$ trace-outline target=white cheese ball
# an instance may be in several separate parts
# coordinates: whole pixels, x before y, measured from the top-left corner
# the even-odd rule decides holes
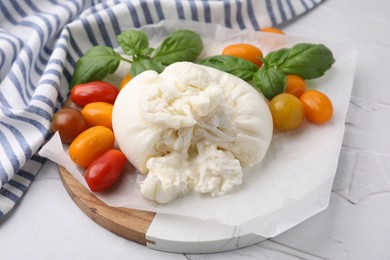
[[[119,146],[128,159],[141,173],[148,174],[141,187],[141,193],[149,199],[162,203],[166,203],[190,191],[220,195],[225,194],[242,183],[242,168],[254,166],[262,161],[270,144],[273,128],[272,119],[266,99],[248,83],[233,75],[208,67],[188,62],[179,62],[169,66],[160,74],[153,71],[145,71],[134,78],[121,90],[114,105],[112,120],[114,133]]]

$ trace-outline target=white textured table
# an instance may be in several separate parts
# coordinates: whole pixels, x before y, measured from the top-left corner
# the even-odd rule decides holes
[[[353,92],[347,119],[347,125],[338,169],[329,206],[326,210],[282,234],[276,237],[249,247],[222,253],[202,255],[165,253],[128,241],[109,232],[90,220],[74,203],[65,191],[55,165],[50,162],[46,163],[20,204],[5,218],[0,221],[0,259],[7,259],[239,259],[323,259],[390,259],[390,253],[390,162],[390,89],[388,81],[390,53],[390,1],[386,0],[366,1],[362,0],[327,0],[319,7],[282,28],[288,34],[313,38],[324,34],[356,42],[359,53]]]

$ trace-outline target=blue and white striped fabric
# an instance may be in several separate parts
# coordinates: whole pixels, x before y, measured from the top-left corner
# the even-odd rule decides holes
[[[12,209],[26,191],[44,162],[44,159],[36,155],[40,147],[50,136],[50,122],[54,112],[60,107],[67,94],[67,85],[70,80],[76,61],[86,50],[84,46],[105,45],[116,47],[116,35],[120,33],[122,28],[130,28],[156,23],[164,19],[193,20],[209,23],[218,23],[227,27],[243,29],[248,28],[256,30],[281,24],[305,12],[319,4],[323,0],[160,0],[99,1],[85,0],[49,0],[45,1],[31,0],[1,0],[0,5],[0,141],[0,216],[4,215]],[[78,39],[83,38],[83,47],[78,46]]]

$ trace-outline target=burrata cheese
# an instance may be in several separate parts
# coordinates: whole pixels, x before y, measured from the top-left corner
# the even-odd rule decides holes
[[[243,168],[253,167],[262,161],[271,142],[273,126],[271,116],[266,99],[248,83],[233,75],[208,67],[188,62],[178,62],[169,66],[160,74],[153,71],[146,71],[133,78],[120,92],[114,105],[112,120],[115,137],[120,148],[132,164],[142,173],[147,175],[141,186],[141,194],[149,199],[165,204],[191,191],[216,195],[223,195],[241,184],[243,177]]]

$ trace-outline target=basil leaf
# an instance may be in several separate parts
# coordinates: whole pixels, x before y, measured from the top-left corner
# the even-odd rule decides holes
[[[156,49],[155,54],[153,59],[160,62],[165,65],[169,65],[176,62],[183,61],[195,61],[196,57],[203,51],[203,45],[202,40],[198,34],[192,31],[188,30],[179,30],[174,32],[162,42],[160,46]]]
[[[120,64],[121,58],[119,54],[115,52],[112,48],[104,46],[94,46],[87,51],[77,62],[72,78],[71,82],[69,87],[71,88],[75,85],[97,80],[102,80],[109,74],[114,73]]]
[[[124,52],[125,53],[129,55],[136,55],[143,56],[143,51],[149,47],[149,41],[145,32],[136,30],[126,30],[128,31],[124,31],[119,35],[117,37],[118,42]]]
[[[220,70],[234,75],[244,80],[249,80],[253,78],[254,74],[258,69],[257,65],[249,61],[239,58],[231,56],[223,55],[217,55],[202,60],[198,62],[199,64],[215,68]]]
[[[282,49],[268,53],[264,59],[263,58],[263,63],[268,67],[276,67],[284,63],[288,57],[289,51],[290,50],[286,48],[282,48]]]
[[[288,57],[277,67],[287,75],[292,74],[298,75],[304,79],[311,79],[319,77],[323,75],[325,71],[329,69],[335,61],[332,53],[327,47],[322,44],[314,44],[303,43],[293,46],[288,52]]]
[[[141,56],[144,57],[148,57],[153,53],[154,49],[155,48],[145,48],[147,49],[143,49],[141,52]]]
[[[285,74],[281,71],[276,68],[265,68],[263,65],[255,74],[253,80],[254,85],[266,98],[270,100],[275,96],[279,94],[284,92],[286,83]]]
[[[161,73],[164,69],[164,67],[160,62],[150,59],[139,59],[141,60],[134,61],[131,66],[130,71],[131,76],[134,77],[143,72],[147,70],[153,70],[157,72],[157,73]]]

